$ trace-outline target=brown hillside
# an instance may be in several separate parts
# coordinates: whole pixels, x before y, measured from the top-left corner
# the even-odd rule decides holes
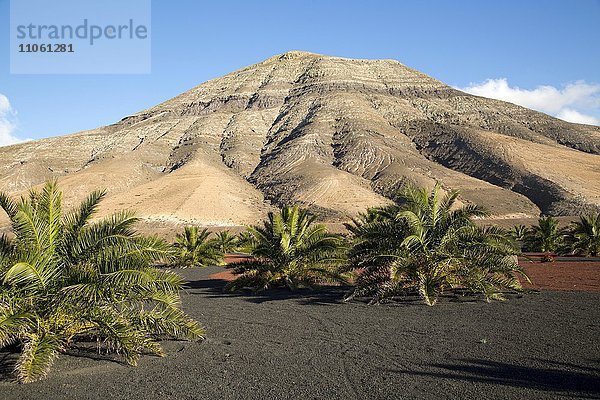
[[[212,225],[236,225],[256,222],[272,204],[301,203],[333,221],[354,214],[366,207],[387,203],[406,180],[429,186],[440,180],[445,188],[460,189],[464,202],[478,202],[499,217],[527,217],[545,213],[568,215],[600,207],[600,127],[568,123],[513,104],[465,94],[396,61],[348,59],[291,51],[203,84],[157,106],[128,117],[115,124],[90,131],[0,148],[0,189],[16,194],[49,178],[58,176],[72,203],[94,188],[105,187],[110,191],[102,212],[120,208],[133,208],[150,221]]]

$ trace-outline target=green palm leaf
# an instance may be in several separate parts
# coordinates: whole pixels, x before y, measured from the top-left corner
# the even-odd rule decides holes
[[[24,383],[30,383],[45,377],[49,371],[62,346],[60,339],[56,336],[48,333],[40,334],[28,334],[17,364],[15,370],[20,381]]]

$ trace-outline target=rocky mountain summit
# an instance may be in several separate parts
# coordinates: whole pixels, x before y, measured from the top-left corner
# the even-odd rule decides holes
[[[104,186],[110,191],[103,210],[131,208],[148,220],[209,225],[236,225],[256,222],[273,204],[300,203],[330,220],[347,218],[366,208],[391,201],[404,181],[430,186],[439,180],[446,189],[460,189],[462,202],[475,202],[488,208],[496,217],[536,216],[540,213],[568,215],[600,207],[600,127],[572,124],[510,103],[469,95],[395,61],[346,59],[301,52],[288,52],[205,83],[163,103],[103,128],[0,148],[0,189],[16,194],[51,177],[59,177],[62,188],[73,195],[73,203],[93,189]]]

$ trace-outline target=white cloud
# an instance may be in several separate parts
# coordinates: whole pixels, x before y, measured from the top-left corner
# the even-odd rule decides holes
[[[575,110],[569,108],[565,108],[556,114],[557,117],[566,121],[571,122],[583,124],[596,125],[600,125],[600,118],[588,115],[583,114]]]
[[[18,143],[23,141],[15,136],[14,133],[16,129],[16,113],[13,109],[8,99],[5,95],[0,94],[0,146],[4,146],[13,144]]]
[[[492,98],[510,102],[555,116],[566,121],[589,124],[600,125],[600,118],[588,114],[590,113],[600,115],[600,84],[589,84],[583,81],[579,81],[567,85],[560,89],[552,86],[539,86],[533,90],[523,89],[516,86],[511,87],[505,78],[499,79],[490,79],[478,84],[472,84],[459,90],[480,96]]]

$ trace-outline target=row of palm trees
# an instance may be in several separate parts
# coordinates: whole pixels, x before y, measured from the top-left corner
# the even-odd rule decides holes
[[[552,261],[554,253],[596,256],[600,253],[600,214],[581,215],[580,220],[562,228],[554,217],[540,217],[538,225],[527,228],[521,224],[508,231],[495,226],[478,227],[473,220],[487,216],[487,212],[476,205],[455,207],[459,192],[452,191],[443,196],[439,184],[431,192],[407,184],[400,195],[399,202],[391,206],[370,209],[345,226],[350,233],[349,237],[331,233],[321,224],[314,224],[315,219],[296,207],[284,207],[278,214],[270,213],[262,226],[249,228],[241,241],[254,260],[230,265],[238,278],[227,286],[228,291],[247,289],[259,291],[275,287],[294,289],[301,287],[315,288],[319,283],[331,282],[352,283],[353,287],[345,298],[368,297],[371,303],[380,303],[402,294],[418,293],[427,305],[434,305],[445,290],[459,288],[482,296],[486,300],[503,300],[505,290],[521,290],[521,280],[530,281],[518,263],[517,255],[524,251],[544,252],[543,260]]]
[[[352,283],[352,289],[345,298],[368,297],[371,303],[380,303],[401,295],[418,294],[427,305],[434,305],[445,291],[456,288],[480,295],[487,301],[504,299],[504,291],[520,290],[520,279],[529,280],[517,262],[518,246],[508,233],[498,227],[478,227],[474,222],[475,218],[486,216],[486,211],[475,205],[456,207],[458,192],[453,191],[444,195],[438,184],[431,192],[408,184],[401,193],[399,203],[392,206],[371,209],[346,226],[352,235],[348,237],[328,232],[324,225],[315,223],[315,218],[297,207],[285,207],[278,213],[270,213],[263,225],[249,228],[247,234],[250,254],[255,258],[251,261],[241,262],[231,266],[237,278],[227,286],[227,290],[244,290],[259,291],[276,287],[286,287],[293,290],[302,287],[312,288],[323,282]]]
[[[552,261],[555,254],[589,256],[595,257],[600,255],[600,213],[592,213],[588,215],[581,215],[578,221],[573,222],[567,226],[561,227],[558,220],[550,216],[545,216],[540,218],[537,225],[528,228],[523,225],[518,225],[512,228],[511,235],[518,243],[522,251],[535,252],[543,252],[543,261]]]

